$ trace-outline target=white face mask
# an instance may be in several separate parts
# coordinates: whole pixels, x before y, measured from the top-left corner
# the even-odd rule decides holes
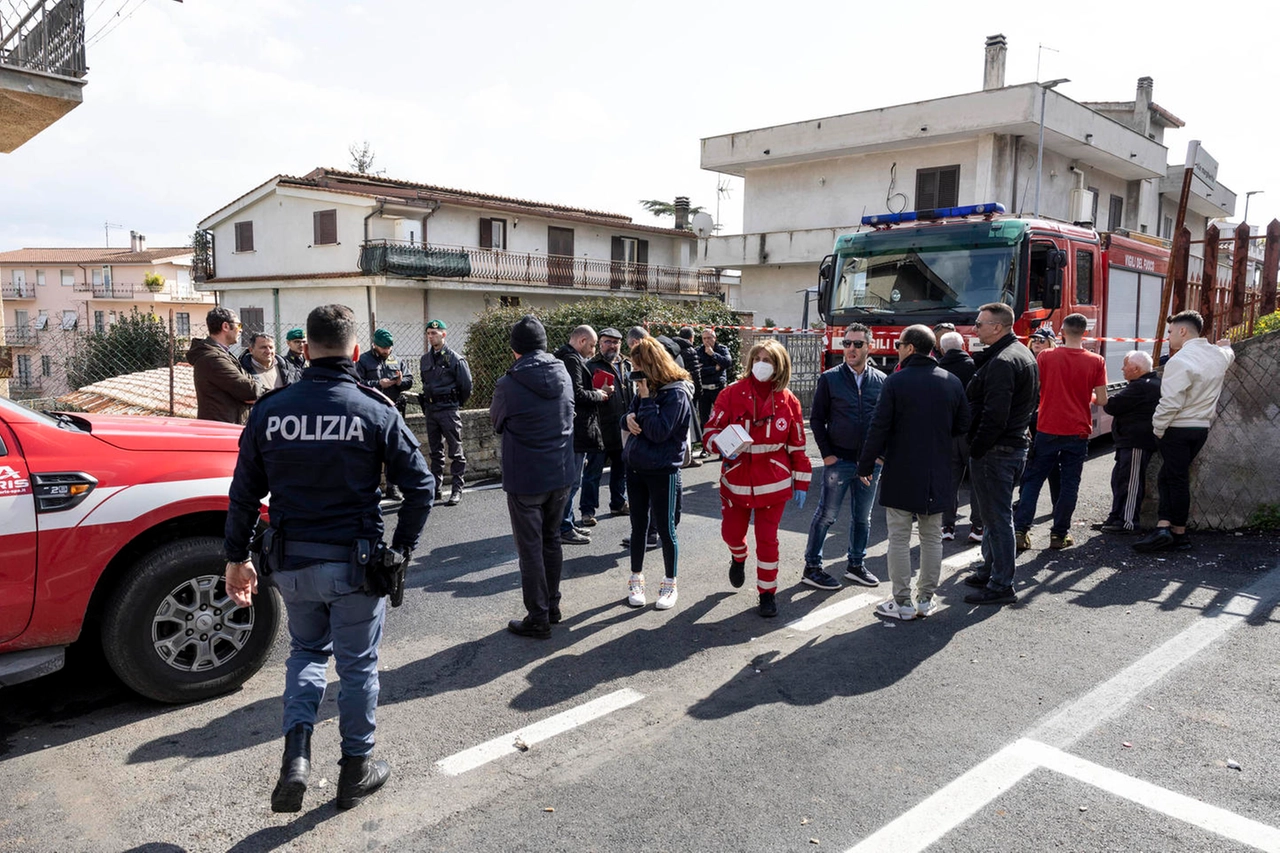
[[[753,364],[752,369],[752,373],[755,378],[762,382],[768,381],[772,377],[774,372],[774,368],[772,364],[766,361],[760,361]]]

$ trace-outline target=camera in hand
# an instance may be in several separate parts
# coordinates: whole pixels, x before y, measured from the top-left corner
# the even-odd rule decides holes
[[[647,381],[647,377],[643,371],[633,370],[630,374],[631,379],[634,381]]]

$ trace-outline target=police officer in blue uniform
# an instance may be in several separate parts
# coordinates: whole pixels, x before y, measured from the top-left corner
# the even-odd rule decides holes
[[[286,667],[283,725],[285,744],[281,775],[271,798],[273,812],[300,811],[310,769],[310,739],[325,689],[329,657],[334,657],[342,688],[338,699],[342,755],[337,795],[338,808],[351,808],[384,784],[391,770],[385,761],[372,759],[378,691],[378,651],[385,614],[385,598],[369,594],[369,563],[383,534],[379,487],[384,463],[389,481],[405,493],[391,548],[406,560],[416,546],[432,505],[435,484],[412,434],[385,395],[358,384],[354,360],[358,355],[355,316],[347,306],[327,305],[312,310],[307,321],[307,356],[311,362],[299,382],[259,398],[242,433],[225,531],[226,591],[240,606],[249,606],[259,575],[250,557],[250,542],[262,498],[270,491],[270,528],[263,540],[261,559],[286,604],[291,647]]]

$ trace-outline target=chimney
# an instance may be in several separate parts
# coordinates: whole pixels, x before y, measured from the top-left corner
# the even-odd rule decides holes
[[[690,205],[689,197],[680,196],[675,198],[674,202],[675,216],[675,224],[674,226],[676,230],[687,230],[689,217]]]
[[[1153,78],[1145,76],[1138,79],[1134,105],[1134,116],[1135,128],[1145,136],[1149,136],[1151,132],[1151,108],[1153,97]]]
[[[140,252],[145,251],[146,235],[139,233],[137,236],[137,247],[136,251]]]
[[[138,246],[138,233],[132,229],[130,232],[130,251],[135,252],[139,251]]]
[[[985,57],[983,91],[1003,88],[1005,84],[1005,71],[1007,48],[1007,39],[1002,33],[987,37],[985,45]]]

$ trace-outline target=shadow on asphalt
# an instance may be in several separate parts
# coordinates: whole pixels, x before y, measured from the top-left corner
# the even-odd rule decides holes
[[[326,799],[318,803],[307,812],[285,824],[265,827],[249,835],[228,849],[228,853],[258,853],[278,849],[306,834],[322,823],[338,815],[331,793],[317,790]]]

